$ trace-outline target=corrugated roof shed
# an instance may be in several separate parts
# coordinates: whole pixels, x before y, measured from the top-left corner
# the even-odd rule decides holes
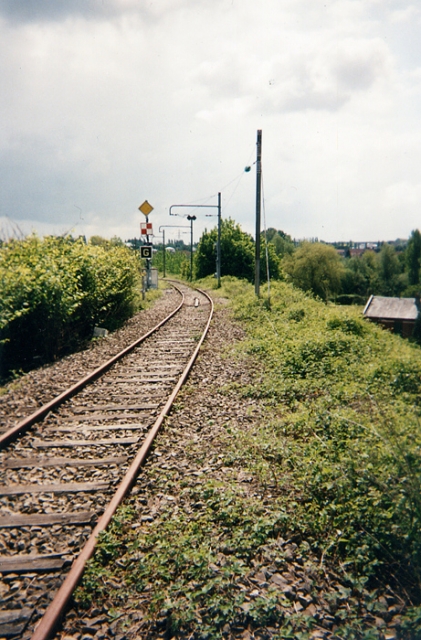
[[[363,312],[364,316],[374,319],[405,320],[416,320],[418,316],[418,308],[416,298],[400,298],[376,296],[371,296]]]

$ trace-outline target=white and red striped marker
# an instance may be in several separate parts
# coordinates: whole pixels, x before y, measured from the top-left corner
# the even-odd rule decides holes
[[[140,223],[140,230],[141,236],[152,235],[153,235],[153,227],[152,223],[146,222],[148,223]]]

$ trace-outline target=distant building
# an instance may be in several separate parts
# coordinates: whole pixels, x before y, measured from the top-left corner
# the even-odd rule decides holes
[[[375,296],[371,295],[364,309],[363,314],[368,319],[381,325],[385,328],[404,337],[408,337],[412,336],[417,318],[419,314],[419,301],[415,298],[402,298]]]
[[[363,248],[353,248],[349,250],[349,253],[350,257],[361,257],[361,256],[365,251],[367,249]]]

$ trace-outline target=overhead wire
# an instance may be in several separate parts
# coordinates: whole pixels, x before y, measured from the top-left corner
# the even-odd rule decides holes
[[[244,175],[244,169],[234,180],[225,187],[226,188],[236,180],[237,182],[229,198],[225,201],[224,205],[224,209],[226,209],[236,192]]]
[[[254,146],[253,144],[253,149],[251,151],[247,164],[243,170],[231,181],[226,185],[225,184],[224,190],[234,182],[237,181],[237,183],[229,198],[228,199],[224,204],[224,209],[226,209],[228,204],[229,204],[235,194],[246,171],[249,167],[249,165],[253,156],[255,152],[254,150]],[[251,164],[255,164],[257,162],[255,162]]]
[[[191,202],[194,204],[200,204],[208,202],[213,199],[217,197],[218,193],[223,193],[235,182],[236,182],[234,189],[228,199],[224,203],[224,209],[226,209],[228,205],[231,201],[235,194],[245,173],[245,169],[242,169],[237,175],[220,189],[217,193],[213,193],[205,198],[197,199]],[[254,151],[254,147],[249,156],[248,162],[246,166],[247,168],[251,161]],[[256,162],[251,163],[256,165]]]

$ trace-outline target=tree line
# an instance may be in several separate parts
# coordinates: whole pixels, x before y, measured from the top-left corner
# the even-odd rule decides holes
[[[290,236],[283,231],[270,228],[261,236],[261,277],[263,282],[269,272],[270,278],[277,280],[284,279],[324,300],[334,300],[342,304],[362,303],[371,295],[406,297],[420,296],[421,290],[421,232],[417,229],[412,232],[405,249],[398,251],[391,244],[383,243],[379,251],[367,250],[357,256],[341,256],[333,246],[320,242],[294,242]],[[232,275],[253,282],[254,276],[255,243],[251,235],[242,231],[240,225],[231,219],[224,219],[221,226],[221,275]],[[201,278],[214,274],[216,269],[217,228],[204,232],[196,248],[194,263],[194,277]]]
[[[341,257],[333,247],[322,243],[301,243],[283,262],[284,274],[296,285],[305,290],[310,291],[325,300],[333,299],[341,303],[362,303],[371,295],[399,297],[418,297],[421,292],[421,233],[415,229],[411,234],[405,249],[397,251],[393,245],[384,242],[379,251],[365,250],[361,255],[345,257]]]

